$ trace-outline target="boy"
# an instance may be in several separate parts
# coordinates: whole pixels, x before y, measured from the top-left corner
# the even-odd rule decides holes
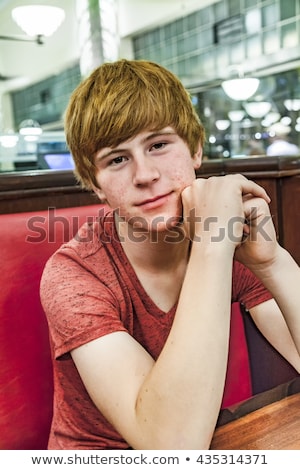
[[[242,302],[271,343],[300,371],[300,363],[299,268],[286,251],[278,245],[268,207],[269,199],[263,188],[239,175],[202,179],[195,179],[195,170],[200,167],[204,132],[186,91],[176,77],[159,65],[144,61],[122,60],[99,67],[77,87],[71,98],[66,115],[66,137],[75,162],[77,175],[83,186],[92,190],[112,208],[91,226],[84,226],[76,238],[63,246],[48,262],[41,284],[41,297],[48,320],[53,348],[55,385],[54,415],[48,449],[208,449],[221,405],[226,372],[231,304],[233,300]]]

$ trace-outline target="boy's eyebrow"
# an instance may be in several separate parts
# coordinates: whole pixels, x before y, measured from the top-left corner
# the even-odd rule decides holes
[[[112,149],[107,152],[106,152],[103,154],[102,155],[96,154],[95,161],[100,161],[112,155],[121,153],[126,151],[126,149],[116,148],[117,149]]]
[[[173,131],[157,131],[159,132],[154,132],[146,136],[142,141],[142,143],[145,143],[152,139],[156,137],[171,135],[175,135],[177,133]],[[113,148],[101,155],[97,154],[95,160],[99,161],[108,157],[112,155],[121,153],[127,151],[127,149],[123,149],[118,147],[119,148]]]
[[[162,131],[164,130],[160,131],[154,132],[145,137],[145,139],[143,139],[143,142],[147,142],[147,141],[152,139],[153,138],[163,136],[171,135],[175,135],[177,133],[173,131]]]

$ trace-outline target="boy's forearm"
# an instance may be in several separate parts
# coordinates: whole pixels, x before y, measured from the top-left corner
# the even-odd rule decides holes
[[[230,317],[232,270],[232,257],[226,253],[201,250],[199,246],[192,249],[191,256],[180,296],[176,314],[170,334],[162,352],[140,391],[137,408],[140,422],[152,416],[154,421],[153,425],[157,430],[163,448],[186,448],[203,449],[208,448],[220,408],[226,374]]]
[[[265,286],[273,295],[281,311],[284,316],[293,338],[297,349],[300,355],[300,269],[296,262],[286,250],[280,247],[279,246],[277,255],[273,263],[268,267],[254,271],[257,276],[261,279]]]

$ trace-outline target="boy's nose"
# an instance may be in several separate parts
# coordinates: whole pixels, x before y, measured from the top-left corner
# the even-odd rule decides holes
[[[159,179],[160,174],[156,164],[151,157],[144,157],[135,162],[135,169],[133,179],[135,185],[146,185],[151,183]]]

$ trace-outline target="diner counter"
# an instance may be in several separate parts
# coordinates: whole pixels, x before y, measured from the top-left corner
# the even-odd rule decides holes
[[[210,449],[219,450],[300,450],[300,393],[297,393],[270,404],[217,428],[213,437]]]

